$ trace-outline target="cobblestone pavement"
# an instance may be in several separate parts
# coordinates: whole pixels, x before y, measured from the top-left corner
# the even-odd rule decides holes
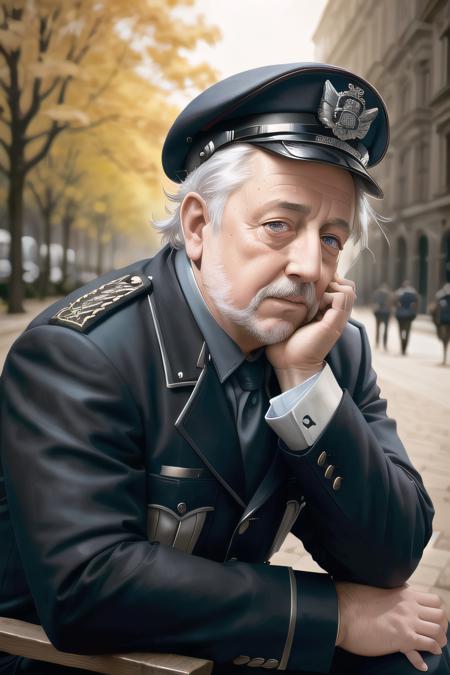
[[[435,506],[434,533],[425,551],[421,562],[410,580],[412,586],[437,593],[445,600],[450,619],[450,364],[443,368],[441,346],[435,335],[434,327],[427,317],[419,317],[413,325],[407,357],[401,357],[396,322],[391,320],[387,352],[373,348],[374,322],[371,312],[363,308],[355,308],[353,316],[365,324],[372,344],[374,369],[378,373],[382,396],[388,400],[388,413],[397,420],[400,436],[414,465],[420,472]],[[28,300],[26,304],[27,314],[10,316],[0,311],[0,369],[8,350],[15,338],[34,316],[51,301]],[[281,550],[272,559],[272,563],[291,566],[296,569],[307,571],[322,571],[298,540],[290,534]]]

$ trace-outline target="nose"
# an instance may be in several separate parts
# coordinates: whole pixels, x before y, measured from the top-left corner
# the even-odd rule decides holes
[[[321,244],[320,235],[316,232],[307,232],[299,233],[295,239],[289,246],[287,252],[287,262],[284,273],[288,276],[297,276],[303,283],[312,282],[316,282],[320,279],[322,259]]]

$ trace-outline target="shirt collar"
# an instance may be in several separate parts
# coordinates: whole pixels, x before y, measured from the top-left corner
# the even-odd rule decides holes
[[[221,383],[225,381],[241,364],[246,359],[245,355],[238,346],[216,321],[209,310],[198,286],[189,260],[184,249],[180,249],[175,254],[175,270],[182,290],[191,311],[203,335]]]

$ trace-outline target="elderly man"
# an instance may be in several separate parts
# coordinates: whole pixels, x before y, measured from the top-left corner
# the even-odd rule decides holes
[[[213,659],[216,673],[239,673],[246,669],[334,673],[447,673],[446,622],[439,597],[410,589],[405,583],[417,565],[430,534],[433,509],[420,477],[410,461],[380,400],[364,327],[349,319],[355,296],[354,283],[337,275],[338,260],[349,241],[367,238],[367,194],[380,197],[382,192],[366,170],[385,154],[389,126],[383,102],[371,85],[355,75],[323,63],[269,66],[236,75],[206,90],[183,111],[168,134],[162,157],[167,176],[180,183],[171,217],[158,225],[167,243],[156,256],[107,275],[48,309],[30,325],[11,350],[4,372],[2,459],[6,490],[1,552],[1,613],[41,622],[57,648],[84,653],[136,650],[174,651]],[[291,530],[324,569],[324,574],[301,572],[268,563]],[[5,672],[39,672],[39,665],[4,656]]]

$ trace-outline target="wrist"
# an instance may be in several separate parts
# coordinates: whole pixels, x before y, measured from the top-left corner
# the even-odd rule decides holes
[[[303,383],[316,374],[321,372],[324,366],[323,362],[311,366],[305,367],[274,368],[281,391],[284,392],[289,390]]]

